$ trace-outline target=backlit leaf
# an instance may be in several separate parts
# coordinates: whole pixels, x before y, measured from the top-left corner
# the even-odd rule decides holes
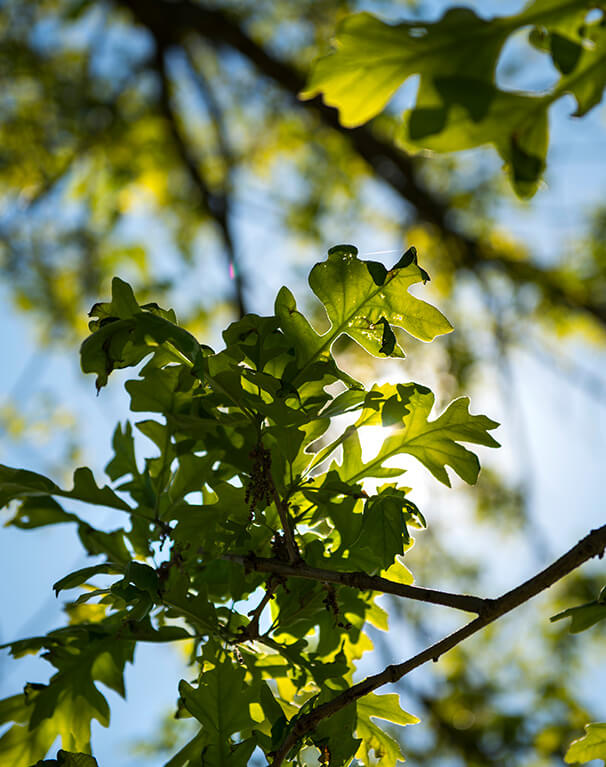
[[[569,764],[578,763],[584,763],[596,759],[603,759],[606,763],[606,723],[592,723],[585,725],[586,734],[583,737],[572,742],[567,751],[564,757],[564,761]]]
[[[428,281],[429,277],[417,264],[416,251],[412,247],[391,270],[387,271],[380,263],[357,259],[357,249],[352,246],[337,246],[330,250],[326,261],[315,266],[310,273],[309,284],[324,306],[331,324],[331,329],[322,335],[318,334],[298,310],[291,293],[283,287],[276,300],[275,310],[283,330],[295,346],[299,367],[304,368],[314,362],[329,359],[333,343],[342,334],[346,334],[375,356],[405,356],[399,346],[388,344],[389,349],[385,348],[385,328],[391,325],[402,328],[415,337],[428,342],[438,335],[450,332],[452,327],[438,309],[408,294],[408,288],[415,283]]]
[[[492,143],[508,167],[514,187],[519,195],[528,196],[534,193],[544,170],[548,143],[548,111],[551,105],[567,93],[572,93],[577,102],[576,116],[582,116],[601,100],[606,82],[606,34],[600,20],[586,21],[586,15],[596,4],[588,1],[532,0],[518,13],[504,18],[484,19],[468,8],[452,7],[437,21],[388,24],[366,12],[347,16],[337,30],[335,50],[316,62],[302,98],[310,98],[322,92],[326,104],[339,107],[341,123],[349,128],[361,125],[382,111],[395,93],[409,77],[420,73],[420,82],[414,107],[405,116],[401,139],[406,148],[454,151]],[[548,53],[562,76],[549,92],[539,95],[501,90],[496,83],[495,73],[504,44],[514,32],[532,25],[530,39],[537,48]]]

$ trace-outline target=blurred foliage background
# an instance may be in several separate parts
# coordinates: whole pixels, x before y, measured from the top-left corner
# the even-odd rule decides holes
[[[431,526],[407,557],[419,584],[493,596],[540,568],[600,521],[600,499],[593,490],[572,507],[584,448],[595,456],[586,469],[596,477],[606,424],[606,214],[603,171],[606,154],[603,107],[571,125],[567,100],[552,110],[552,140],[546,182],[530,203],[515,199],[494,153],[482,150],[439,156],[405,154],[392,142],[397,119],[415,88],[409,82],[384,114],[365,126],[347,130],[320,100],[298,100],[312,60],[327,50],[337,22],[353,10],[370,10],[386,19],[436,18],[449,2],[202,0],[6,0],[0,4],[0,273],[4,328],[0,420],[6,461],[66,476],[83,457],[101,467],[107,459],[111,426],[126,410],[117,392],[93,403],[92,381],[80,387],[60,372],[83,338],[90,304],[107,295],[113,274],[132,281],[138,296],[175,308],[181,321],[201,339],[218,345],[222,327],[245,311],[271,314],[274,292],[286,282],[305,298],[304,276],[331,244],[349,241],[389,266],[409,244],[418,247],[420,264],[432,275],[431,296],[457,328],[454,334],[430,346],[413,341],[408,361],[382,364],[344,344],[364,380],[424,380],[444,400],[471,391],[476,407],[503,422],[501,456],[488,458],[478,486],[427,496],[421,475],[411,471],[418,504],[430,511]],[[604,674],[603,624],[576,638],[546,618],[559,609],[595,598],[601,584],[598,568],[587,567],[551,593],[451,653],[435,668],[420,672],[398,687],[406,707],[424,722],[405,731],[404,749],[410,765],[556,765],[586,721],[605,719],[604,702],[591,688]],[[361,673],[408,654],[452,627],[451,619],[430,607],[390,601],[391,633],[373,632],[376,654],[361,667]],[[177,692],[158,684],[166,717],[130,751],[126,734],[111,763],[118,766],[158,763],[180,737],[170,713]],[[552,66],[519,35],[508,45],[497,73],[500,83],[539,91],[554,80]],[[9,613],[3,618],[2,641],[46,628],[52,613],[43,594],[30,605],[27,597],[38,584],[12,571],[11,599],[29,618],[23,623]],[[54,551],[38,565],[50,593],[49,563],[56,558],[61,575],[72,543],[53,538]],[[521,2],[472,2],[483,15],[519,10]],[[557,452],[564,443],[570,451],[569,476],[558,474]],[[529,413],[529,406],[553,395],[557,409]],[[552,489],[548,524],[540,494],[547,483]],[[21,532],[2,532],[7,553],[14,544]]]

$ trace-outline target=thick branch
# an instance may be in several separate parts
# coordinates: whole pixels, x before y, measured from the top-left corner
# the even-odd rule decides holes
[[[370,576],[363,572],[340,572],[312,567],[301,561],[295,564],[290,564],[274,559],[226,554],[224,558],[242,563],[246,569],[272,573],[282,576],[299,578],[347,586],[365,591],[376,591],[434,604],[446,606],[465,611],[480,614],[490,601],[473,596],[451,593],[398,583],[378,576]]]
[[[403,663],[393,665],[357,684],[298,719],[279,748],[275,752],[271,767],[280,767],[289,752],[301,738],[314,729],[319,722],[387,683],[396,682],[411,671],[431,660],[437,661],[440,656],[489,624],[529,600],[561,579],[588,560],[596,556],[602,557],[606,546],[606,525],[592,531],[565,554],[535,576],[495,600],[489,600],[478,617],[455,632],[429,647]]]
[[[293,65],[270,52],[247,34],[238,18],[223,11],[186,0],[117,0],[121,5],[130,9],[139,23],[148,28],[159,44],[181,44],[193,32],[215,47],[228,47],[237,51],[254,65],[259,72],[288,92],[299,107],[314,111],[322,123],[343,135],[376,175],[386,183],[404,200],[412,204],[421,218],[433,224],[449,244],[454,266],[474,271],[487,267],[498,269],[516,284],[535,284],[548,299],[565,307],[588,313],[606,326],[606,301],[595,300],[566,284],[556,270],[545,269],[526,261],[514,260],[509,255],[466,233],[453,224],[449,202],[439,193],[426,187],[418,177],[415,160],[396,147],[390,139],[378,136],[369,125],[348,130],[340,124],[336,110],[323,104],[319,98],[304,102],[297,101],[297,95],[305,85],[305,78]]]

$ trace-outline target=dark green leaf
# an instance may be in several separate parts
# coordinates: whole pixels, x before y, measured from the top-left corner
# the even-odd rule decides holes
[[[62,578],[52,586],[57,596],[63,590],[74,588],[84,583],[93,576],[99,574],[110,574],[112,575],[124,573],[124,568],[117,564],[103,563],[78,570]]]

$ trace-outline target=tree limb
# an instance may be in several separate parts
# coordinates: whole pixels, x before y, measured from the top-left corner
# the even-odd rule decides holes
[[[259,639],[259,624],[261,615],[273,596],[280,579],[270,577],[266,585],[266,590],[261,600],[256,608],[247,614],[252,618],[246,627],[241,627],[238,635],[236,641],[238,643]]]
[[[602,558],[606,545],[606,524],[590,533],[556,561],[533,577],[496,599],[489,601],[476,619],[404,662],[387,666],[382,672],[368,677],[339,695],[296,720],[285,739],[274,754],[271,767],[280,767],[287,755],[300,739],[313,730],[319,722],[387,683],[394,683],[416,668],[431,660],[437,661],[440,656],[489,624],[529,600],[561,579],[588,560],[596,556]]]
[[[465,611],[480,614],[490,601],[473,596],[451,593],[394,582],[379,576],[371,576],[363,572],[340,572],[312,567],[301,560],[297,563],[291,564],[276,559],[258,558],[252,554],[248,556],[225,554],[224,559],[240,562],[248,570],[273,573],[281,576],[299,578],[347,586],[361,590],[368,590],[391,594],[424,602],[446,606]]]

